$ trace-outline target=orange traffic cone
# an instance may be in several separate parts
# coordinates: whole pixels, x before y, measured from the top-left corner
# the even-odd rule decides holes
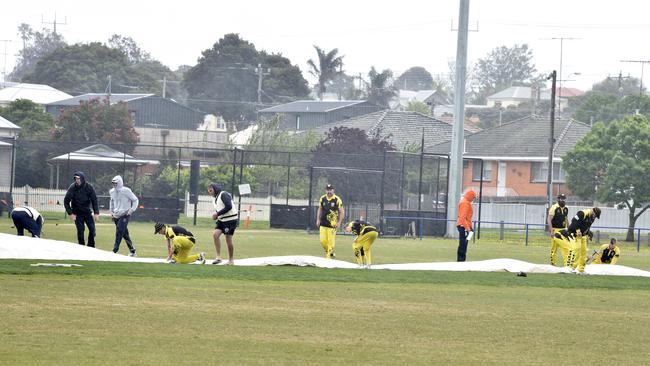
[[[249,208],[247,212],[245,223],[245,228],[248,228],[250,224],[250,218],[251,214],[252,206],[249,206]]]

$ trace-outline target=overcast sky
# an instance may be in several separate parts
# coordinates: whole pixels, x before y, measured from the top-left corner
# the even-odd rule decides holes
[[[131,37],[154,58],[175,70],[180,65],[195,65],[202,52],[209,48],[225,34],[236,33],[266,52],[281,53],[299,67],[310,82],[315,81],[308,73],[306,60],[317,57],[312,45],[328,50],[335,48],[344,56],[344,69],[349,74],[367,73],[372,65],[379,70],[390,68],[397,76],[411,66],[424,66],[431,74],[448,73],[448,62],[455,58],[457,33],[450,28],[457,27],[459,0],[413,0],[364,2],[333,0],[323,2],[278,0],[202,1],[161,2],[112,0],[104,2],[69,0],[21,0],[4,2],[0,8],[0,39],[12,42],[0,42],[0,73],[12,71],[16,55],[23,45],[16,32],[20,23],[27,23],[37,30],[46,27],[51,29],[56,15],[58,32],[70,43],[98,41],[106,42],[113,33]],[[562,49],[562,79],[566,79],[563,86],[589,89],[593,83],[620,72],[639,78],[642,64],[621,63],[620,60],[650,60],[650,3],[642,0],[592,1],[548,0],[470,0],[470,29],[477,30],[469,35],[469,62],[473,63],[496,47],[527,43],[533,52],[533,62],[539,72],[560,71],[560,40],[551,38],[565,37]],[[644,73],[650,75],[650,65],[646,65]]]

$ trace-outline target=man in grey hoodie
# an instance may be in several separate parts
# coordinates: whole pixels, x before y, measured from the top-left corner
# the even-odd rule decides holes
[[[129,249],[129,256],[136,257],[136,250],[130,237],[128,229],[128,225],[131,214],[138,208],[139,201],[130,188],[124,186],[122,177],[118,175],[112,179],[113,188],[109,191],[110,197],[110,204],[109,206],[112,218],[116,226],[116,232],[113,252],[117,254],[122,239],[124,239]]]

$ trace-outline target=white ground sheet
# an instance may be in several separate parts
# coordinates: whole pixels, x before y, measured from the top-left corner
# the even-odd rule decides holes
[[[157,258],[131,257],[99,249],[82,246],[75,243],[44,239],[37,239],[25,236],[22,237],[0,233],[0,259],[68,260],[164,263],[165,259]],[[512,272],[541,273],[570,273],[569,269],[543,264],[535,264],[513,259],[502,258],[481,261],[413,263],[373,265],[371,269],[409,270],[460,271],[497,272],[501,271]],[[299,266],[311,266],[323,268],[344,268],[353,269],[357,268],[357,264],[338,260],[329,260],[321,257],[296,255],[239,259],[235,259],[235,265],[244,266],[288,265]],[[585,271],[588,275],[606,275],[650,277],[650,272],[620,265],[604,265],[587,265]]]

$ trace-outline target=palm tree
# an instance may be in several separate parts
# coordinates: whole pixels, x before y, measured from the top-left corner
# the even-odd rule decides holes
[[[326,90],[326,84],[334,79],[338,74],[342,73],[343,59],[344,56],[338,56],[338,49],[336,48],[326,53],[326,52],[314,44],[314,46],[318,55],[318,67],[312,59],[308,60],[308,64],[311,69],[309,73],[318,78],[318,89],[317,93],[320,100],[322,100],[323,94]]]
[[[391,70],[387,69],[384,70],[380,73],[377,72],[373,66],[368,74],[370,82],[367,101],[388,108],[390,100],[397,95],[397,89],[392,85],[390,85],[393,74]]]

